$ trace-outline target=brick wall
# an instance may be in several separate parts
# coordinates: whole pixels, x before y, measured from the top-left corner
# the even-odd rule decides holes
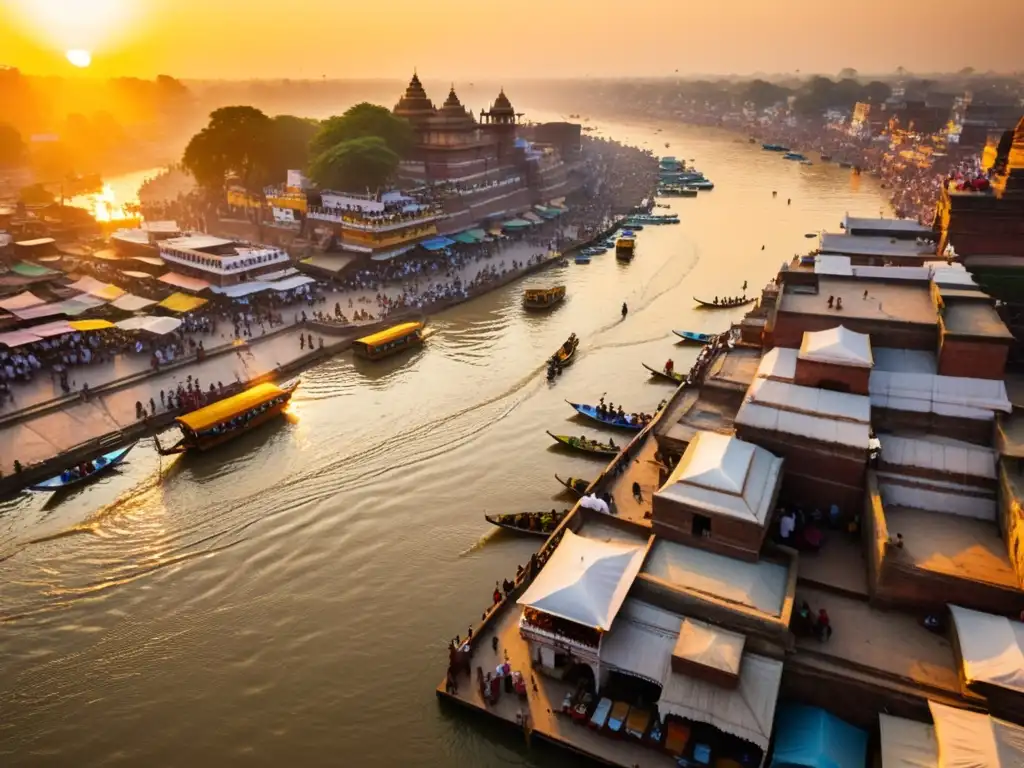
[[[656,494],[652,501],[652,529],[655,535],[690,546],[751,562],[756,562],[765,533],[765,527],[720,515],[704,515],[711,520],[710,536],[692,535],[693,516],[702,512]]]
[[[944,335],[941,342],[938,361],[938,374],[946,376],[967,377],[1002,380],[1004,375],[1009,348],[1007,343],[996,343],[973,340],[957,339]]]
[[[937,346],[937,330],[936,326],[914,325],[903,323],[888,323],[849,317],[840,311],[832,315],[811,315],[787,312],[779,310],[775,318],[772,330],[775,346],[795,348],[799,348],[804,332],[812,332],[828,330],[841,324],[853,331],[869,334],[873,346],[910,348],[934,351]]]
[[[797,385],[848,392],[855,394],[865,395],[869,393],[868,385],[870,372],[869,368],[836,365],[798,359],[794,380]]]

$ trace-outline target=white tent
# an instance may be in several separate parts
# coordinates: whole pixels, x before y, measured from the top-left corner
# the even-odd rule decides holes
[[[879,721],[882,768],[938,768],[939,760],[938,747],[934,726],[880,713]]]
[[[1020,768],[1024,763],[1024,729],[1020,726],[985,715],[942,705],[929,700],[938,748],[938,768]]]
[[[801,360],[847,366],[864,367],[869,368],[873,366],[870,338],[867,334],[856,333],[840,325],[834,328],[818,332],[804,332],[799,354]]]
[[[272,290],[279,291],[291,290],[296,288],[316,282],[315,279],[306,275],[295,275],[276,282],[270,283],[269,286]]]
[[[679,635],[682,618],[677,615],[631,597],[624,602],[614,627],[602,640],[599,653],[602,666],[624,673],[639,677],[662,686],[670,671],[671,655]]]
[[[158,335],[163,335],[172,332],[182,325],[182,320],[178,318],[162,316],[137,316],[115,323],[116,327],[122,330],[139,330],[149,332]]]
[[[628,545],[591,540],[577,535],[570,530],[566,530],[561,541],[544,567],[517,603],[582,625],[608,631],[612,623],[642,565],[646,545]]]
[[[662,715],[673,714],[686,719],[710,724],[716,728],[767,749],[772,731],[783,666],[782,662],[747,652],[742,661],[737,689],[729,689],[685,675],[673,673],[668,676],[657,706]]]
[[[0,308],[8,311],[25,309],[45,304],[44,300],[38,297],[29,291],[26,291],[15,296],[6,298],[0,301]]]
[[[734,437],[703,431],[698,432],[664,485],[657,493],[658,497],[750,522],[765,524],[782,468],[782,459],[757,446]]]
[[[111,302],[111,306],[124,311],[128,311],[132,312],[144,309],[157,303],[156,301],[131,294],[125,294]]]
[[[1024,624],[999,616],[950,605],[959,647],[963,672],[967,685],[980,682],[1024,694]]]
[[[114,284],[104,283],[90,276],[84,276],[76,282],[69,286],[69,288],[105,301],[111,301],[124,295],[125,291]]]

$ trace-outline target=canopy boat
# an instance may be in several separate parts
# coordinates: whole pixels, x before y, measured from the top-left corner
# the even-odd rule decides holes
[[[558,525],[564,518],[567,512],[530,512],[514,514],[485,514],[485,519],[496,526],[521,533],[547,537]]]
[[[562,479],[559,475],[555,474],[556,480],[567,489],[581,498],[592,483],[592,481],[580,478],[576,478],[570,477],[566,479]]]
[[[574,450],[585,453],[596,455],[605,455],[612,456],[617,455],[620,449],[611,439],[608,444],[604,444],[598,441],[566,435],[557,435],[548,431],[547,433],[557,442]]]
[[[259,384],[241,393],[221,400],[181,416],[175,420],[183,435],[171,448],[163,448],[157,439],[157,450],[162,455],[181,453],[191,449],[208,450],[256,428],[281,414],[300,383],[300,379],[294,379],[279,386],[272,383]]]
[[[767,151],[776,152],[789,152],[790,148],[783,145],[770,143],[763,143],[762,148]]]
[[[633,234],[630,230],[624,230],[616,242],[616,258],[620,260],[628,261],[632,260],[635,254],[635,238]]]
[[[566,293],[566,288],[563,284],[548,288],[538,289],[528,289],[524,291],[523,300],[523,305],[526,309],[537,310],[544,310],[549,309],[555,306],[565,299]]]
[[[682,373],[675,371],[670,373],[662,369],[657,369],[645,363],[641,363],[653,376],[660,377],[675,383],[680,383],[684,381],[685,377]]]
[[[406,322],[356,340],[353,344],[353,352],[356,356],[370,360],[378,360],[410,348],[422,345],[426,337],[424,330],[424,322]]]
[[[574,258],[575,264],[588,264],[591,262],[591,258],[588,254],[578,253]]]
[[[133,442],[126,447],[107,452],[89,462],[83,462],[89,470],[82,474],[80,466],[70,468],[56,476],[36,484],[29,486],[29,490],[45,492],[55,492],[89,483],[108,472],[123,462],[126,456],[137,443]]]
[[[644,423],[631,421],[628,415],[624,417],[609,414],[601,415],[595,406],[584,404],[579,404],[565,401],[581,415],[601,424],[606,426],[635,431],[639,431],[644,427]]]
[[[747,305],[756,301],[756,297],[746,297],[745,296],[726,300],[721,300],[717,302],[709,302],[693,297],[699,306],[711,309],[724,309],[737,307]]]
[[[717,334],[711,334],[696,332],[676,330],[673,330],[673,333],[685,341],[693,342],[701,344],[707,344],[712,342],[717,336]]]
[[[806,160],[806,157],[802,154],[798,152],[788,152],[783,155],[783,159],[787,160],[800,161]]]

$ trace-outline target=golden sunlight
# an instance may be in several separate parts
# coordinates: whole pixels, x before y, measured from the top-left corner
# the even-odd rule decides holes
[[[105,45],[128,28],[137,13],[140,3],[132,0],[12,0],[15,13],[40,41],[45,41],[67,51],[68,60],[77,67],[89,66],[77,62],[85,59],[80,55]],[[71,59],[71,53],[78,55],[78,61]]]
[[[74,66],[80,68],[86,68],[91,64],[92,60],[90,52],[82,49],[73,49],[67,51],[65,55],[68,61]]]

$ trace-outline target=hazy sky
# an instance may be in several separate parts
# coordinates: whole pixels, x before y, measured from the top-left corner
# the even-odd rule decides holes
[[[74,70],[63,57],[67,49],[88,49],[94,54],[89,74],[151,77],[161,72],[183,78],[405,78],[415,66],[423,76],[463,81],[475,78],[655,75],[802,71],[832,74],[849,65],[863,72],[891,71],[901,65],[912,71],[953,71],[965,66],[1003,71],[1024,70],[1024,0],[988,0],[980,4],[963,0],[822,2],[815,0],[376,0],[0,0],[0,62],[34,74],[67,74]]]

